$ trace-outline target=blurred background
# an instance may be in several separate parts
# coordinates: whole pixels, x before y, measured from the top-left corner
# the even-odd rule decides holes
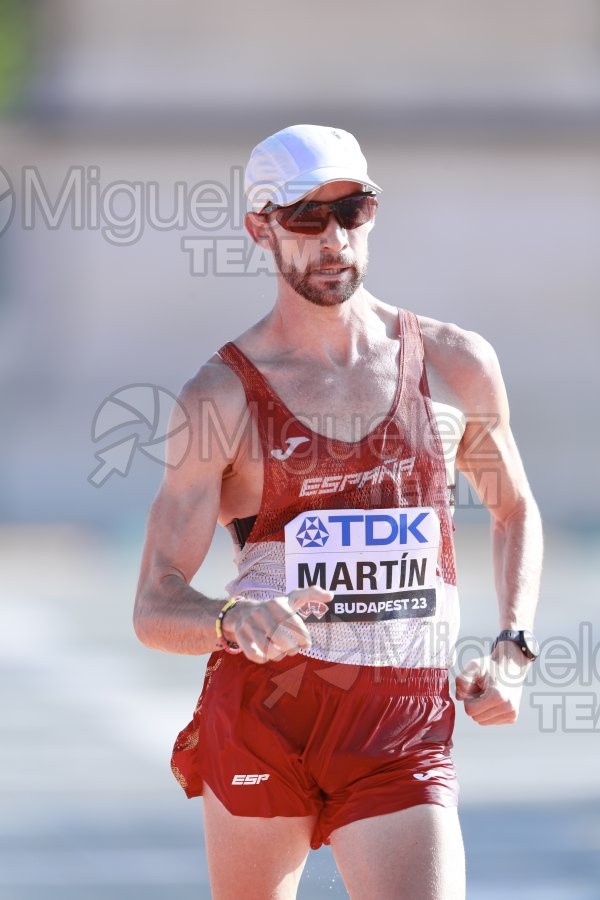
[[[547,557],[537,631],[543,645],[515,727],[479,728],[458,707],[455,754],[460,779],[470,898],[600,898],[600,634],[597,567],[600,539],[598,465],[600,158],[600,5],[594,0],[405,2],[318,2],[210,5],[186,0],[0,0],[0,450],[1,734],[0,899],[99,900],[209,898],[200,801],[187,801],[168,770],[171,743],[190,717],[201,686],[205,659],[158,655],[137,643],[130,623],[146,514],[162,477],[161,455],[170,398],[212,352],[270,309],[275,285],[244,236],[239,175],[253,146],[266,135],[297,121],[339,126],[355,133],[384,192],[372,241],[368,289],[388,302],[481,332],[498,351],[510,397],[513,426],[546,525]],[[498,632],[486,515],[461,481],[456,519],[463,617],[459,661]],[[300,897],[346,897],[327,848],[311,854]],[[210,555],[193,584],[218,595],[233,571],[229,538],[218,528]]]

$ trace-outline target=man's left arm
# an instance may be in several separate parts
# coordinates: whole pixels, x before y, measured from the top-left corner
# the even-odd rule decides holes
[[[496,354],[489,344],[477,335],[470,335],[464,364],[458,367],[458,382],[455,386],[467,416],[467,424],[457,457],[457,466],[473,485],[491,513],[494,574],[499,613],[498,630],[532,630],[538,600],[543,550],[542,526],[539,511],[530,488],[510,426],[508,400]],[[530,661],[518,644],[511,641],[500,641],[489,657],[470,661],[456,678],[456,697],[465,702],[465,712],[481,725],[513,723],[517,719],[524,677]]]

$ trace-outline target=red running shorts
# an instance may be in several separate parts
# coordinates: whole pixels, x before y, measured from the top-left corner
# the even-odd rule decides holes
[[[172,771],[189,798],[202,794],[204,781],[234,816],[318,816],[310,845],[315,849],[329,841],[332,830],[351,822],[421,804],[458,805],[458,785],[451,756],[454,704],[449,693],[447,669],[368,667],[323,662],[299,655],[259,666],[243,656],[220,652],[212,654],[207,666],[203,689],[191,722],[177,737],[172,758]]]

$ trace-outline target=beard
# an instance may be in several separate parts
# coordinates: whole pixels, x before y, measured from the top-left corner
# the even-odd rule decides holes
[[[322,255],[318,266],[305,270],[300,270],[293,260],[284,261],[279,243],[272,235],[271,247],[278,271],[290,287],[298,294],[313,304],[323,307],[340,305],[352,297],[364,280],[368,266],[368,257],[362,265],[342,255],[338,256]],[[311,280],[311,275],[319,269],[337,267],[341,266],[348,267],[337,283],[333,282],[320,285]]]

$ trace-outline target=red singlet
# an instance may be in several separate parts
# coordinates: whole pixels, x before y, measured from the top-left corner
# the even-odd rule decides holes
[[[312,647],[301,655],[263,666],[220,652],[210,656],[203,690],[192,721],[179,735],[173,753],[172,770],[189,797],[200,795],[205,781],[233,814],[245,816],[317,815],[312,847],[328,842],[331,831],[348,822],[422,803],[456,806],[458,789],[450,752],[455,710],[448,691],[447,670],[458,631],[458,606],[451,512],[443,451],[427,384],[420,331],[415,314],[400,310],[399,315],[400,360],[396,393],[390,411],[357,443],[327,438],[296,419],[250,360],[231,342],[218,353],[240,378],[259,434],[264,465],[264,485],[260,510],[237,554],[238,575],[227,591],[260,600],[282,595],[294,588],[316,583],[335,593],[327,608],[309,604],[300,610],[311,635]]]

